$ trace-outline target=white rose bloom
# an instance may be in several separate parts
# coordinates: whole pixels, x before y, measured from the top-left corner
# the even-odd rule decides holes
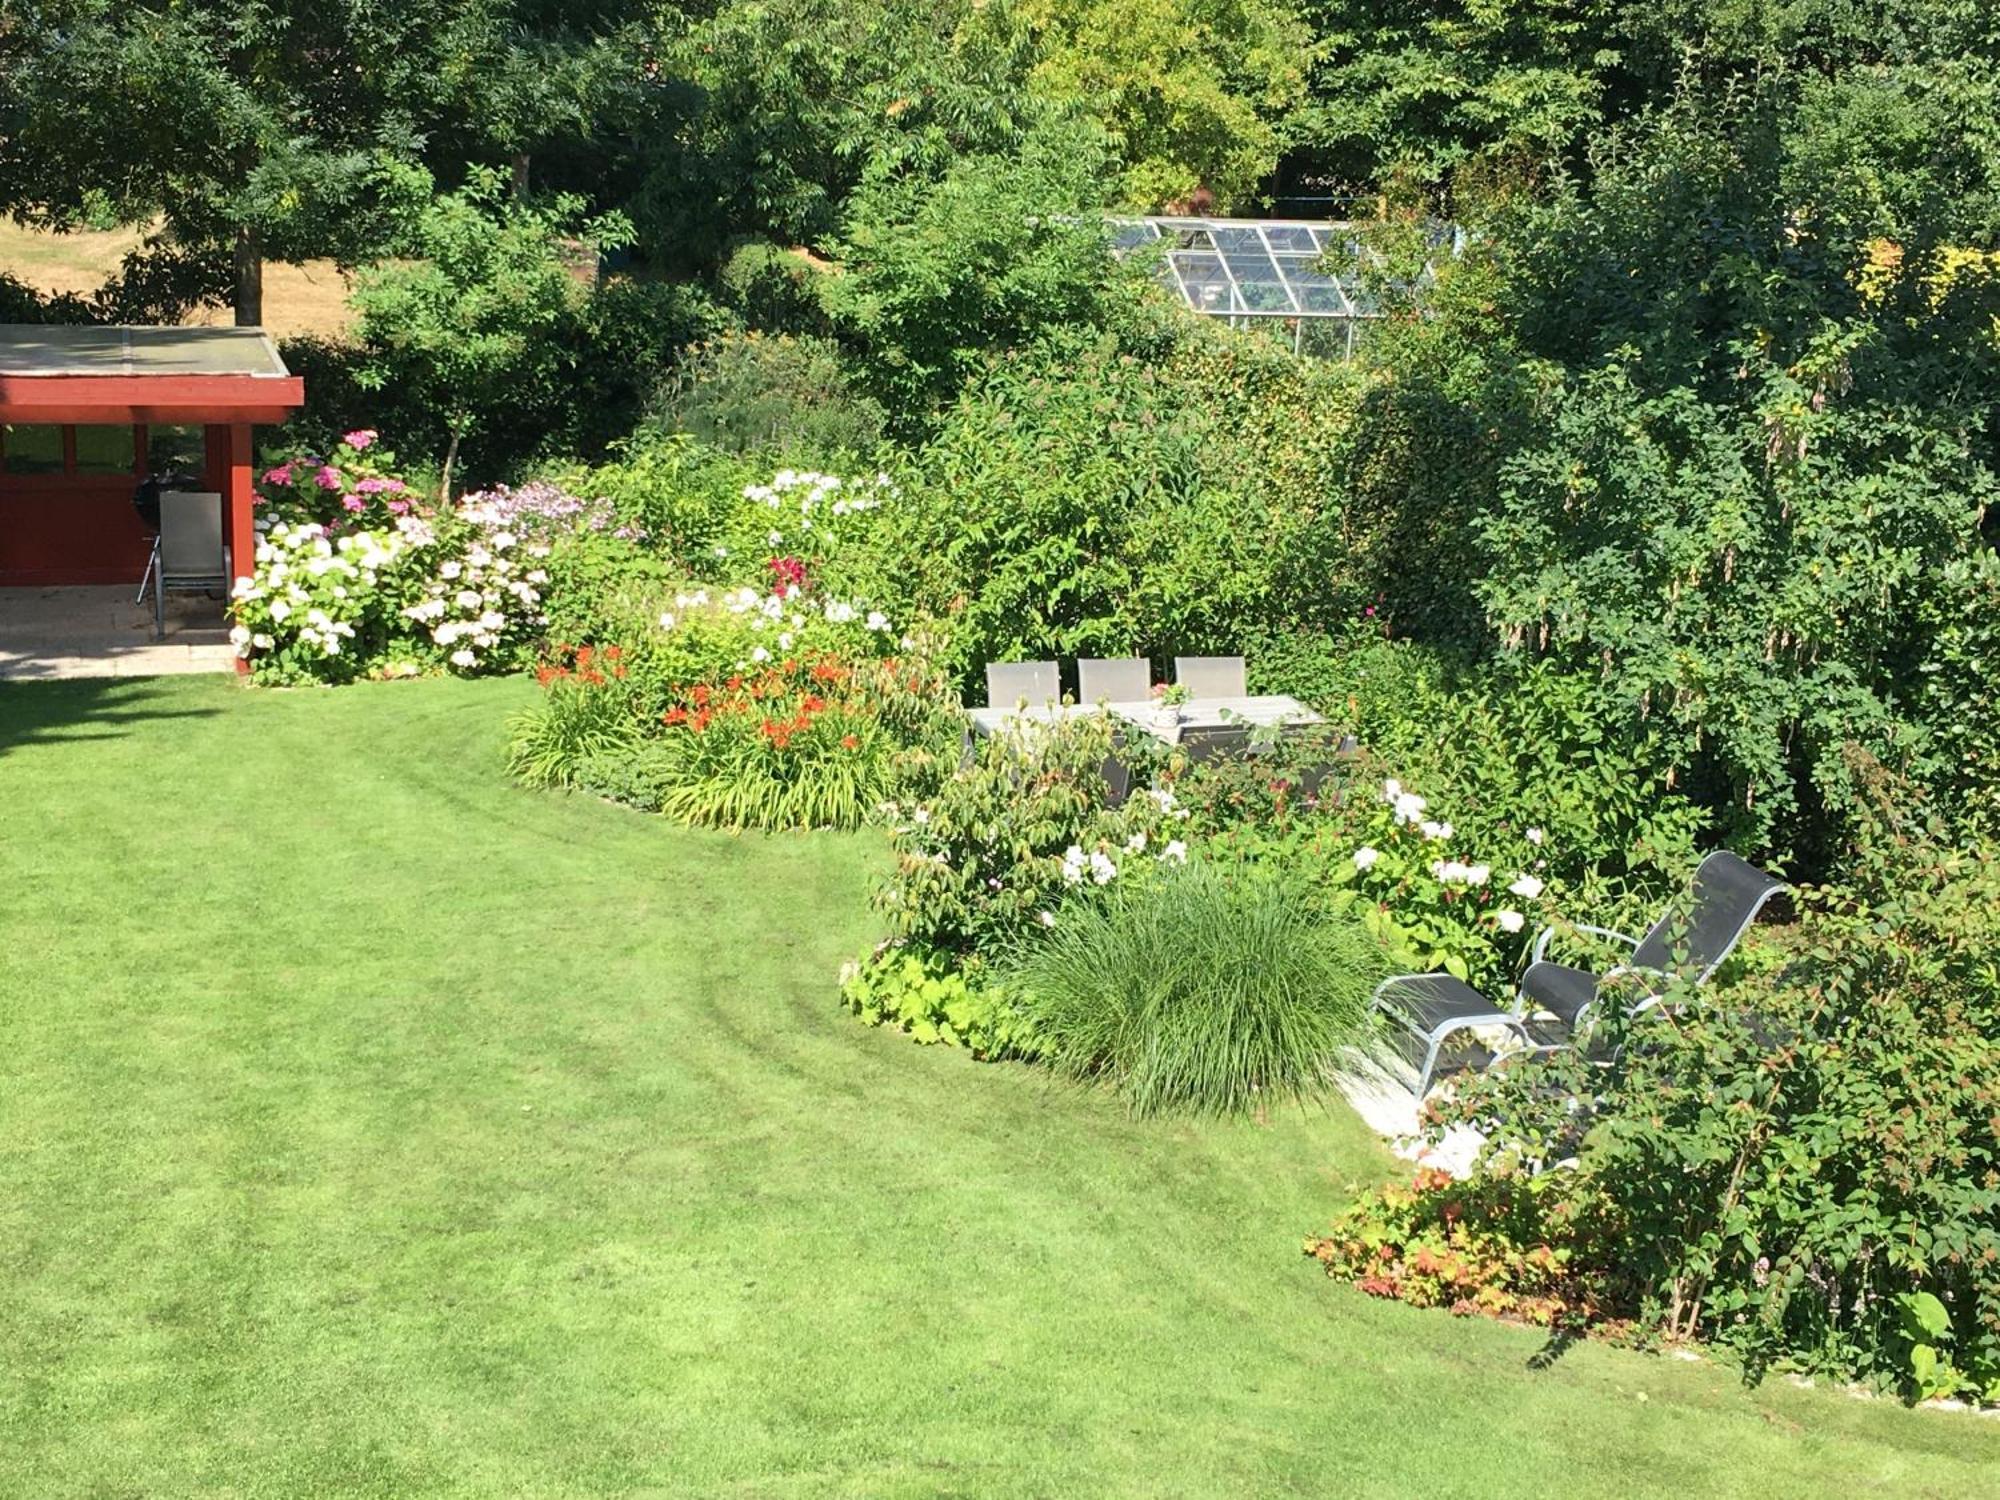
[[[1531,901],[1538,897],[1544,889],[1544,883],[1538,878],[1530,874],[1521,873],[1508,888],[1510,893]]]
[[[757,663],[764,663],[770,661],[770,653],[766,648],[759,646],[752,651],[750,660]]]
[[[451,560],[443,563],[439,569],[439,576],[446,580],[454,580],[461,576],[462,566],[457,560]]]
[[[1544,832],[1539,828],[1529,828],[1526,832],[1526,838],[1533,845],[1540,846],[1544,839]]]
[[[1135,853],[1144,851],[1147,841],[1147,837],[1143,830],[1134,834],[1126,843],[1127,850]]]
[[[1055,926],[1056,921],[1055,915],[1050,910],[1043,910],[1038,913],[1037,920],[1046,928]]]
[[[1475,886],[1485,885],[1490,878],[1491,871],[1489,866],[1482,864],[1467,866],[1465,872],[1465,879],[1468,884]]]
[[[1168,842],[1162,851],[1159,857],[1162,861],[1172,863],[1185,864],[1187,856],[1187,846],[1183,841],[1176,839]]]
[[[1353,862],[1357,870],[1365,871],[1371,868],[1380,858],[1379,851],[1371,846],[1364,846],[1354,852]]]
[[[1522,913],[1511,909],[1502,909],[1495,914],[1495,919],[1503,931],[1511,934],[1520,932],[1526,923]]]
[[[890,624],[886,616],[879,611],[871,611],[866,618],[865,627],[870,631],[886,631],[890,628]]]

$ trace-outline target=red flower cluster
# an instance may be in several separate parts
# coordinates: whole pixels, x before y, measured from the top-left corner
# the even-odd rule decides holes
[[[660,717],[665,727],[699,734],[733,731],[772,752],[808,750],[857,752],[864,745],[863,728],[877,716],[873,706],[862,693],[845,690],[855,676],[853,668],[829,656],[808,659],[786,658],[750,674],[733,674],[720,684],[696,683],[674,691],[674,700]]]
[[[610,678],[623,679],[627,674],[622,648],[616,645],[599,648],[590,645],[576,646],[566,643],[557,643],[552,648],[551,659],[538,666],[535,673],[537,682],[545,688],[558,681],[574,680],[587,686],[602,686]]]
[[[806,565],[801,559],[792,556],[773,557],[767,561],[773,578],[773,593],[784,598],[794,587],[802,593],[810,589],[810,579]]]

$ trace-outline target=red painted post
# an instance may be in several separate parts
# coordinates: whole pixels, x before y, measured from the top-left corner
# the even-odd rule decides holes
[[[228,428],[228,460],[224,492],[225,530],[231,557],[232,589],[236,579],[247,579],[254,570],[255,531],[253,526],[252,429],[247,423],[235,423]],[[247,673],[250,664],[239,655],[236,666],[240,673]]]

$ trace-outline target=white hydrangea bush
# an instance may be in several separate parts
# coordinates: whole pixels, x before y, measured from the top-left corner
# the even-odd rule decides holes
[[[525,659],[545,622],[541,600],[549,577],[545,564],[551,548],[542,541],[524,541],[511,527],[503,506],[476,495],[457,508],[454,535],[459,545],[446,549],[421,587],[421,597],[401,610],[402,617],[423,632],[453,670],[466,673],[518,667]]]
[[[232,594],[232,644],[260,679],[272,681],[336,681],[362,674],[389,632],[397,609],[434,552],[438,540],[430,521],[411,513],[382,528],[338,530],[316,521],[273,518],[260,527],[252,576],[238,580]]]
[[[461,673],[516,669],[531,654],[542,625],[548,546],[517,537],[498,508],[475,500],[434,518],[409,511],[385,526],[356,527],[272,514],[261,520],[253,574],[233,590],[231,641],[259,680],[282,683],[343,681],[366,674],[410,676],[430,665]]]

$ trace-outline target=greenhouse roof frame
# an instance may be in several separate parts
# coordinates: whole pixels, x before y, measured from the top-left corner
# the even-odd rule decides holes
[[[1378,258],[1362,242],[1359,225],[1348,221],[1263,220],[1173,216],[1112,217],[1106,221],[1114,251],[1122,256],[1161,246],[1160,277],[1193,312],[1244,327],[1257,320],[1287,319],[1295,350],[1302,350],[1306,323],[1335,322],[1345,325],[1340,352],[1351,357],[1357,325],[1386,315],[1366,267]],[[1428,262],[1417,279],[1421,287],[1435,278]],[[1441,242],[1458,249],[1457,231]]]

